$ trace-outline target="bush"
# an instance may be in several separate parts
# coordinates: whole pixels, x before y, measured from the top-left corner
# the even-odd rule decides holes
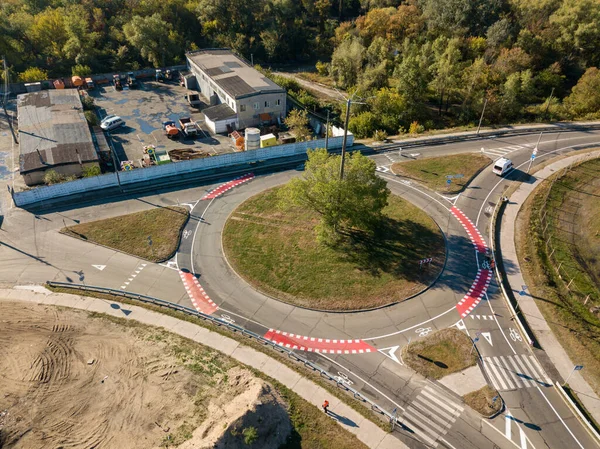
[[[242,433],[244,437],[244,443],[247,445],[252,445],[258,438],[258,433],[255,427],[248,427],[244,429],[243,429]]]
[[[86,77],[91,75],[92,71],[90,67],[86,65],[76,64],[76,65],[72,67],[72,75],[75,76]]]
[[[35,67],[31,67],[20,73],[19,72],[18,77],[19,81],[24,82],[34,82],[46,80],[48,79],[48,72],[42,69]]]
[[[84,167],[83,172],[83,177],[90,177],[97,176],[101,174],[101,170],[99,166],[98,165],[94,165],[92,166],[88,166]]]
[[[82,98],[82,103],[84,110],[93,110],[95,106],[93,97],[91,97],[88,95],[87,95]]]
[[[419,121],[413,121],[410,125],[409,130],[409,134],[413,135],[423,133],[425,129],[424,129],[423,125],[421,125],[417,122]]]
[[[388,136],[387,132],[383,130],[376,130],[373,136],[373,138],[375,141],[382,142],[386,140]]]
[[[318,61],[315,66],[318,73],[322,76],[326,76],[329,74],[329,70],[330,66],[328,63],[324,63],[320,61]]]
[[[363,112],[351,118],[348,127],[351,132],[358,138],[367,138],[373,135],[379,124],[376,117],[374,113],[368,112]]]
[[[98,118],[94,111],[88,110],[84,112],[85,117],[88,122],[90,126],[96,126],[100,123],[99,122]]]
[[[47,170],[44,175],[44,183],[48,185],[52,185],[66,181],[64,175],[60,174],[54,170],[50,169],[52,170]]]

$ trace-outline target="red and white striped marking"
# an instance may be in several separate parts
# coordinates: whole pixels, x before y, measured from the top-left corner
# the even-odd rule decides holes
[[[486,253],[487,245],[479,231],[468,217],[459,209],[455,207],[452,207],[451,212],[459,221],[463,226],[477,251],[481,253]]]
[[[205,314],[210,315],[217,311],[218,307],[210,298],[206,293],[194,275],[190,273],[179,271],[179,273],[185,288],[196,310]]]
[[[478,305],[485,293],[488,287],[492,277],[492,271],[485,269],[479,269],[476,278],[468,292],[456,306],[461,318],[466,317]]]
[[[308,337],[270,329],[263,337],[277,344],[286,348],[318,353],[333,354],[361,354],[365,353],[376,352],[376,349],[362,340],[356,339],[340,340]]]
[[[233,180],[219,186],[211,191],[201,198],[201,200],[206,200],[216,198],[220,196],[229,190],[237,186],[254,178],[255,177],[253,173],[249,173],[234,179]]]
[[[456,307],[462,319],[470,314],[480,302],[486,292],[492,277],[492,271],[488,269],[479,269],[476,277],[471,287],[466,295],[457,303]],[[459,208],[452,207],[451,212],[459,221],[463,226],[477,251],[481,253],[486,253],[488,247],[480,232],[466,215]]]

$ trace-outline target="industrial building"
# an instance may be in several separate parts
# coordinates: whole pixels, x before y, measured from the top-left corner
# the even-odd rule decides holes
[[[228,49],[205,49],[186,54],[191,73],[195,76],[200,91],[209,101],[212,106],[202,111],[206,117],[206,125],[215,133],[229,132],[236,129],[275,123],[286,117],[286,91],[255,69],[251,65]]]
[[[79,94],[77,89],[56,89],[22,94],[17,97],[20,156],[20,173],[28,186],[43,184],[45,173],[50,169],[64,176],[81,176],[85,167],[98,166],[99,160],[85,116]]]

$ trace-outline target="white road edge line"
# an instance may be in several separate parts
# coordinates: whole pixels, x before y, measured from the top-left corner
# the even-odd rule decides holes
[[[204,216],[206,212],[212,203],[216,198],[217,197],[214,197],[205,208],[200,218],[197,223],[196,227],[194,231],[194,235],[192,240],[192,244],[190,254],[190,259],[192,271],[193,274],[195,274],[194,261],[193,253],[195,244],[195,240],[199,226],[203,221]]]
[[[480,421],[486,424],[501,435],[506,438],[506,435],[505,435],[491,423],[483,419]],[[518,449],[520,449],[520,448],[516,443],[511,440],[513,439],[507,439],[508,441]]]
[[[543,393],[539,386],[536,386],[537,389],[556,415],[567,430],[572,437],[577,443],[578,445],[581,449],[585,449],[583,445],[577,439],[571,430],[567,425],[551,403],[548,399]]]
[[[398,404],[378,389],[344,366],[343,365],[321,353],[320,355],[324,358],[337,365],[360,380],[364,383],[370,387],[375,391],[380,394],[389,401],[397,407],[403,412],[405,411],[404,407]]]

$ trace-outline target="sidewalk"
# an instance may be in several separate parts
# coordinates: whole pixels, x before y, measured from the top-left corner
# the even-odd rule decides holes
[[[511,196],[502,218],[502,228],[500,238],[500,244],[502,255],[502,259],[506,265],[511,266],[511,274],[507,273],[507,277],[510,288],[513,292],[519,292],[525,283],[521,273],[515,246],[515,230],[518,212],[528,197],[541,182],[573,162],[592,154],[600,156],[600,151],[591,151],[563,159],[549,165],[535,173],[535,182],[529,184],[523,183]],[[515,294],[521,310],[530,328],[563,379],[568,377],[576,364],[569,357],[555,337],[534,300],[527,291],[523,296]],[[569,386],[578,393],[578,397],[595,420],[600,424],[600,399],[585,380],[578,370],[569,377]]]
[[[330,411],[345,418],[354,425],[347,425],[339,421],[339,425],[356,435],[358,439],[372,449],[409,449],[402,442],[382,429],[347,405],[331,395],[324,389],[283,364],[263,353],[246,346],[234,340],[197,325],[133,305],[126,305],[127,315],[118,304],[101,299],[68,294],[57,294],[41,288],[35,288],[35,291],[23,289],[0,289],[0,301],[24,301],[38,304],[53,305],[102,313],[125,319],[133,319],[144,324],[162,327],[171,332],[217,350],[248,366],[252,367],[275,379],[315,406],[320,407],[325,397],[329,399]]]

